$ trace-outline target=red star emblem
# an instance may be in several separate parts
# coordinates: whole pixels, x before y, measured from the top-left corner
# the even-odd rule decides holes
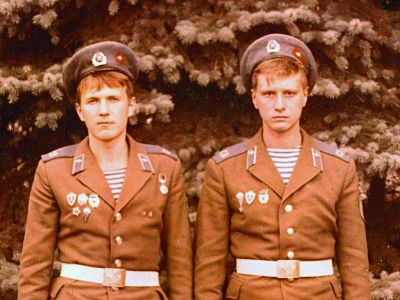
[[[116,56],[115,58],[118,63],[125,65],[127,65],[127,63],[126,59],[124,55],[121,51],[119,51]]]

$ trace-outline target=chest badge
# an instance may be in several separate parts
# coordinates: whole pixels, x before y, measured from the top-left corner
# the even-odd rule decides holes
[[[260,190],[258,197],[260,203],[264,205],[268,203],[269,199],[268,189],[267,191],[267,189],[264,189]]]
[[[245,196],[246,202],[248,205],[252,204],[255,198],[256,194],[252,191],[251,190],[247,192],[246,192]]]
[[[68,204],[71,206],[75,206],[74,205],[76,201],[77,195],[74,193],[72,192],[70,193],[66,196]]]
[[[242,192],[238,192],[236,195],[236,199],[239,205],[239,211],[242,212],[243,210],[243,209],[244,193]]]
[[[168,187],[165,185],[166,181],[166,176],[163,174],[159,174],[159,181],[161,185],[160,186],[160,190],[161,194],[166,195],[168,192]]]
[[[96,208],[98,207],[100,203],[100,199],[98,195],[96,194],[90,194],[89,198],[88,199],[89,204],[92,208]]]
[[[79,207],[74,207],[72,211],[73,215],[78,216],[79,216],[79,215],[81,211]]]
[[[87,202],[88,200],[88,196],[86,194],[82,193],[78,195],[78,203],[80,206],[84,206]]]
[[[85,222],[87,222],[89,217],[91,213],[91,209],[89,207],[85,207],[83,210],[83,218]]]

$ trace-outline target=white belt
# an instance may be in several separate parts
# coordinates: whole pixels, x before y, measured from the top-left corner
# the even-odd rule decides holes
[[[124,286],[136,287],[159,286],[159,279],[158,272],[152,271],[128,271],[124,269],[104,268],[91,267],[82,265],[62,263],[60,276],[72,279],[80,280],[89,282],[102,284],[103,286],[118,287],[126,287]]]
[[[236,264],[237,272],[241,274],[254,275],[290,279],[304,277],[313,277],[326,276],[334,274],[333,270],[332,259],[313,261],[285,260],[271,261],[263,260],[241,259],[236,259]]]

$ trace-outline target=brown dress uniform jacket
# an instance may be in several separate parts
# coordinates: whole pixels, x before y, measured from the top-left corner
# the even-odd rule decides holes
[[[116,290],[99,284],[58,277],[52,281],[51,276],[55,249],[58,249],[60,262],[104,268],[120,268],[136,271],[159,271],[160,249],[162,245],[167,263],[167,273],[169,289],[169,300],[183,300],[192,299],[192,253],[189,229],[187,204],[181,167],[180,163],[172,153],[158,146],[139,144],[128,136],[129,148],[128,166],[119,200],[116,204],[108,184],[90,148],[86,139],[76,146],[67,146],[43,156],[38,166],[30,195],[27,222],[20,267],[19,300],[40,299],[140,299],[147,300],[168,298],[160,287],[127,287]],[[92,212],[85,223],[82,212],[77,217],[72,213],[73,207],[90,207],[89,204],[80,206],[77,202],[73,205],[68,204],[67,197],[68,193],[98,194],[100,201],[98,208],[92,208]],[[168,193],[163,195],[160,191],[159,174],[165,175]],[[116,240],[117,235],[120,243]]]
[[[332,147],[314,139],[302,131],[303,140],[302,149],[288,185],[284,185],[280,175],[266,150],[261,131],[249,140],[220,152],[207,164],[204,183],[198,210],[198,220],[196,232],[195,283],[195,300],[229,299],[262,300],[328,300],[332,299],[361,300],[370,299],[367,248],[364,222],[360,210],[357,175],[354,162]],[[289,251],[293,251],[294,259],[306,261],[333,259],[339,270],[341,279],[341,285],[335,275],[291,280],[232,273],[225,295],[223,292],[228,252],[235,258],[263,260],[287,260]],[[252,191],[257,195],[251,205],[243,201],[242,213],[236,197],[236,193]],[[261,190],[268,192],[269,200],[265,205],[258,200]]]

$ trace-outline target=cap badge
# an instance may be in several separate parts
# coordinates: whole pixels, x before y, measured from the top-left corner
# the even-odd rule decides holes
[[[115,58],[117,62],[123,65],[127,65],[127,63],[126,59],[124,55],[121,51],[119,51],[116,56]]]
[[[270,53],[275,53],[280,51],[280,45],[276,40],[272,39],[273,40],[269,40],[267,45],[266,48],[267,52]]]
[[[294,47],[292,51],[292,54],[305,66],[307,66],[307,60],[306,58],[302,52],[298,47]]]
[[[93,66],[97,67],[99,66],[106,65],[107,63],[107,57],[101,52],[96,52],[92,57],[92,62]]]

